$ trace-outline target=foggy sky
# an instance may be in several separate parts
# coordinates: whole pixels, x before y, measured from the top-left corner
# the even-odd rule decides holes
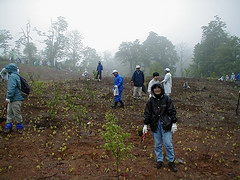
[[[5,29],[9,30],[15,39],[20,37],[19,33],[25,26],[29,19],[32,27],[36,27],[40,30],[47,31],[50,25],[51,18],[54,22],[58,16],[63,16],[69,24],[68,30],[79,30],[82,34],[84,38],[84,45],[94,48],[99,52],[110,50],[116,51],[122,41],[133,41],[139,38],[141,42],[145,40],[151,30],[155,32],[159,35],[167,37],[174,44],[185,43],[190,47],[192,47],[201,40],[202,31],[201,26],[207,26],[210,21],[214,20],[214,16],[217,15],[227,24],[227,31],[232,35],[240,36],[240,13],[239,9],[240,5],[240,0],[0,0],[0,29]],[[35,43],[37,43],[35,38]]]

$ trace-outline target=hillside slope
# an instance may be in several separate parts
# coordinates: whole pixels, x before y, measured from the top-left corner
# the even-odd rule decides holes
[[[42,85],[42,94],[36,88],[22,106],[25,128],[24,134],[20,135],[14,130],[10,135],[0,134],[0,179],[102,179],[115,179],[116,172],[112,155],[101,147],[104,143],[101,133],[105,130],[101,127],[105,122],[105,112],[111,112],[116,116],[125,132],[131,133],[131,137],[128,141],[134,144],[132,152],[135,158],[125,160],[120,164],[121,172],[120,179],[218,179],[240,179],[240,146],[239,142],[240,136],[240,116],[235,115],[236,104],[239,90],[234,84],[202,79],[188,79],[190,89],[182,90],[183,79],[174,77],[172,99],[177,108],[178,130],[173,136],[176,159],[182,160],[184,164],[177,164],[179,171],[175,173],[169,172],[166,160],[162,169],[157,170],[154,166],[153,138],[150,131],[141,144],[137,131],[143,127],[143,112],[147,98],[146,94],[141,100],[133,100],[132,95],[132,88],[129,77],[124,79],[124,86],[123,99],[125,103],[125,109],[111,109],[112,99],[112,86],[113,78],[104,78],[101,82],[95,81],[74,80],[47,82]],[[1,82],[0,91],[1,114],[5,103],[5,86]]]

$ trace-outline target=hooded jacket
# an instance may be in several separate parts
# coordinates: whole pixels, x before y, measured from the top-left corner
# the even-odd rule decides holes
[[[146,125],[150,125],[152,132],[156,132],[158,125],[158,121],[161,120],[161,122],[164,128],[162,128],[166,131],[170,131],[172,126],[172,123],[176,123],[177,121],[176,114],[176,110],[172,102],[171,98],[164,93],[164,89],[161,84],[157,83],[158,84],[154,84],[151,88],[151,91],[153,95],[152,97],[148,99],[145,109],[144,114],[144,124]],[[165,116],[170,117],[171,124],[167,126],[165,126],[164,121],[162,121]],[[154,94],[153,89],[156,88],[157,85],[160,89],[161,87],[161,94],[157,96]]]
[[[11,100],[10,101],[10,102],[19,101],[23,101],[24,99],[24,98],[21,94],[20,88],[21,88],[20,78],[18,73],[18,69],[16,65],[12,63],[7,65],[6,64],[5,68],[9,75],[8,79],[7,88],[7,99]]]

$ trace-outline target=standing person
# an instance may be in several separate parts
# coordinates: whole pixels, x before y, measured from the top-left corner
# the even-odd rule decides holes
[[[159,80],[159,73],[158,72],[154,72],[153,75],[153,79],[149,82],[148,86],[148,90],[149,96],[150,98],[152,96],[151,92],[151,88],[154,84],[159,83],[160,83]]]
[[[235,82],[236,78],[235,79],[235,74],[233,72],[231,75],[231,81],[234,82]]]
[[[133,93],[133,97],[137,99],[141,98],[142,94],[142,89],[144,85],[144,75],[142,71],[139,69],[141,68],[140,65],[136,65],[136,69],[132,76],[131,82],[132,82],[134,86]]]
[[[170,70],[171,69],[167,68],[165,70],[165,76],[163,81],[161,81],[161,84],[163,84],[165,93],[166,95],[170,96],[171,92],[172,84],[172,76],[170,72]]]
[[[96,79],[99,79],[97,80],[101,81],[102,77],[103,66],[102,65],[100,61],[99,60],[97,68],[97,72]]]
[[[123,79],[119,74],[117,70],[113,70],[112,74],[114,75],[114,93],[115,91],[114,96],[114,106],[113,104],[112,108],[117,108],[117,104],[120,103],[120,107],[124,108],[122,107],[124,107],[124,102],[123,104],[122,99],[123,83]]]
[[[18,67],[14,64],[13,63],[6,65],[3,71],[6,71],[8,74],[7,91],[6,102],[8,103],[7,112],[7,119],[6,124],[4,129],[4,133],[10,133],[12,129],[13,125],[13,120],[15,120],[17,124],[16,123],[16,128],[19,134],[20,132],[20,135],[23,131],[23,127],[24,129],[22,122],[23,122],[21,114],[21,108],[22,102],[24,99],[24,98],[21,94],[20,87],[21,89],[21,84],[19,75],[18,71]]]
[[[174,106],[170,97],[165,94],[164,93],[164,89],[160,83],[156,83],[158,84],[154,84],[151,88],[152,93],[152,97],[148,99],[145,109],[144,114],[144,121],[143,134],[147,133],[148,129],[147,130],[147,125],[150,125],[151,131],[153,132],[154,144],[155,144],[154,149],[156,156],[156,161],[157,161],[156,165],[157,169],[161,168],[162,167],[164,158],[162,150],[163,143],[166,150],[166,154],[169,168],[174,172],[177,172],[177,169],[174,163],[175,158],[174,155],[174,151],[172,143],[172,135],[177,129],[176,123],[177,121],[176,114],[176,110]]]

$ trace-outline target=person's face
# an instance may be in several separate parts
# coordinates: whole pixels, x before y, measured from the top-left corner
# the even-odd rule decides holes
[[[153,93],[158,95],[161,94],[161,88],[159,88],[158,86],[152,90],[155,92]]]
[[[115,76],[117,76],[118,73],[116,72],[112,74]]]
[[[159,78],[159,76],[154,76],[154,80],[157,81]]]

